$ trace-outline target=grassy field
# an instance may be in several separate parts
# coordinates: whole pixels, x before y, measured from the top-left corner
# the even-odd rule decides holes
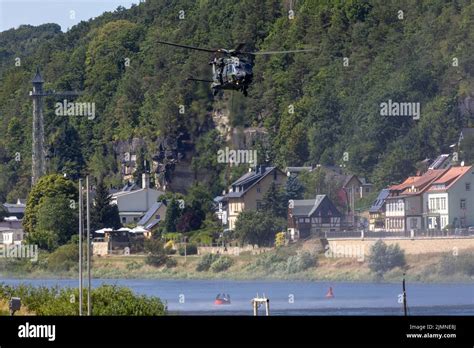
[[[230,256],[234,263],[227,270],[220,272],[205,271],[201,272],[195,270],[202,257],[195,255],[185,258],[181,256],[173,256],[177,261],[177,266],[172,268],[160,267],[158,268],[145,264],[145,256],[115,256],[99,257],[94,259],[93,276],[99,278],[154,278],[185,279],[226,279],[245,280],[268,279],[332,280],[337,281],[372,281],[377,280],[369,268],[367,257],[362,263],[355,258],[336,258],[326,257],[323,253],[311,255],[316,259],[316,264],[306,268],[294,268],[288,267],[289,261],[288,259],[304,250],[306,246],[297,244],[260,255],[252,255],[248,253],[243,253],[238,256]],[[441,266],[449,253],[430,253],[416,255],[406,254],[407,265],[405,269],[395,268],[384,275],[384,281],[399,281],[404,271],[408,280],[426,282],[474,281],[474,277],[457,270],[454,264],[454,271],[447,274]]]
[[[204,257],[199,255],[183,256],[172,256],[177,262],[175,267],[155,267],[145,263],[146,255],[117,256],[95,256],[93,260],[92,273],[94,278],[196,279],[273,280],[282,279],[349,281],[375,281],[380,280],[370,270],[367,256],[361,261],[354,257],[328,257],[323,253],[321,247],[316,253],[318,240],[312,240],[301,243],[297,243],[257,255],[253,255],[249,252],[242,253],[238,256],[225,256],[231,259],[231,267],[220,271],[213,269],[199,271],[195,270]],[[400,281],[404,271],[408,280],[424,282],[469,282],[474,281],[474,256],[474,250],[463,250],[463,256],[461,262],[450,256],[448,252],[440,253],[406,254],[406,265],[405,269],[395,268],[384,274],[383,281]],[[77,269],[73,269],[67,272],[49,272],[43,269],[39,269],[29,272],[3,274],[14,277],[37,278],[61,277],[72,278],[77,277]],[[306,254],[306,258],[299,256]]]

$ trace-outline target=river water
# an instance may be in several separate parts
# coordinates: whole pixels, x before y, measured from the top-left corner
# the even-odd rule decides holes
[[[402,291],[401,284],[383,283],[321,282],[299,281],[240,281],[218,280],[166,280],[134,279],[94,279],[92,283],[94,287],[104,284],[114,284],[128,287],[137,293],[159,297],[167,303],[169,311],[181,315],[252,315],[251,299],[257,295],[266,295],[270,300],[270,310],[272,315],[403,315],[403,309],[399,299]],[[407,299],[409,315],[474,315],[474,283],[451,283],[441,284],[407,283]],[[37,286],[61,286],[78,287],[78,281],[71,279],[0,279],[0,282],[13,285],[22,283]],[[230,294],[231,305],[214,305],[214,299],[218,293]],[[325,296],[331,286],[335,297],[329,299]]]

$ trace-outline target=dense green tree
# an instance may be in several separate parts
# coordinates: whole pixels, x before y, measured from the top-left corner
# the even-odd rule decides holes
[[[181,215],[181,210],[179,206],[179,202],[173,197],[169,202],[166,213],[165,222],[165,228],[166,232],[176,232],[177,230],[177,224]]]
[[[288,201],[286,193],[283,187],[279,187],[279,186],[272,182],[269,188],[265,194],[262,203],[264,211],[277,217],[286,218],[287,214]]]
[[[59,246],[66,244],[70,240],[73,235],[78,233],[78,219],[77,208],[75,204],[71,202],[67,196],[61,194],[54,196],[46,196],[41,199],[37,211],[37,223],[33,232],[28,234],[28,242],[32,244],[36,244],[40,249],[44,249],[50,251],[54,250]]]
[[[297,177],[293,175],[291,175],[288,179],[286,185],[286,198],[289,200],[296,200],[301,199],[303,198],[304,190],[304,186],[302,185]]]
[[[91,227],[93,231],[104,228],[111,228],[118,229],[122,226],[117,205],[111,205],[111,196],[103,180],[100,180],[97,186],[94,199],[94,203],[91,209],[90,216],[91,214]]]
[[[470,165],[474,164],[474,136],[473,136],[463,139],[461,146],[461,157],[462,159],[465,163],[465,165]]]
[[[378,240],[371,248],[369,256],[369,267],[371,271],[375,273],[378,277],[382,277],[384,273],[396,267],[404,267],[406,264],[405,255],[403,250],[401,250],[398,244],[392,245],[387,246],[382,240]]]
[[[274,216],[267,212],[257,211],[245,211],[240,213],[236,222],[235,229],[235,233],[241,244],[248,244],[262,246],[272,246],[275,240],[276,233],[286,230],[286,224],[285,220]]]
[[[178,0],[171,2],[149,1],[126,10],[121,8],[82,22],[63,34],[58,25],[23,26],[0,33],[0,131],[8,136],[0,138],[0,199],[23,197],[28,193],[31,172],[31,101],[26,97],[36,65],[41,66],[47,89],[84,91],[77,101],[95,102],[97,116],[93,121],[81,116],[65,119],[56,117],[53,112],[55,98],[45,98],[45,142],[51,151],[49,170],[74,176],[86,170],[98,177],[103,175],[108,185],[118,186],[120,182],[119,163],[113,150],[115,143],[135,137],[146,138],[150,144],[186,140],[189,148],[181,164],[189,165],[199,174],[205,173],[204,184],[213,195],[220,194],[233,178],[229,172],[246,168],[227,168],[216,161],[216,154],[230,140],[225,137],[226,127],[264,127],[267,134],[264,147],[253,143],[278,165],[340,164],[342,158],[348,153],[347,169],[368,179],[382,187],[415,172],[414,163],[452,150],[449,146],[457,140],[460,128],[474,125],[472,102],[474,59],[474,6],[469,0],[418,2],[404,2],[402,11],[411,18],[400,20],[397,16],[400,7],[397,3],[366,0],[319,2],[310,0],[294,2],[295,19],[288,18],[289,3],[276,0],[227,2],[200,1],[198,5],[188,0]],[[232,48],[239,42],[247,43],[246,50],[274,50],[315,47],[316,51],[306,54],[259,56],[255,57],[254,80],[247,98],[227,91],[214,98],[207,84],[186,82],[187,77],[205,78],[209,76],[206,54],[156,44],[157,39],[198,46]],[[420,119],[406,116],[381,116],[380,104],[388,101],[421,103]],[[186,20],[177,24],[177,12],[185,10]],[[14,57],[21,57],[21,67],[15,66]],[[21,161],[14,160],[17,152],[21,154]]]
[[[62,201],[56,201],[54,206],[58,209],[57,213],[61,215],[61,209],[69,213],[71,209],[77,209],[78,190],[72,181],[61,175],[56,174],[52,174],[40,178],[29,194],[26,205],[25,214],[23,221],[23,227],[26,233],[30,235],[34,233],[39,219],[39,210],[44,200],[50,198],[61,197]],[[75,228],[75,226],[71,223],[71,227]],[[60,203],[64,205],[60,208]],[[44,209],[48,209],[47,208],[44,204]]]

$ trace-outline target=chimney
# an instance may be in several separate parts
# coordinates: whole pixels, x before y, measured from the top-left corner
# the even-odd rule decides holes
[[[149,175],[147,173],[143,173],[142,176],[142,188],[144,189],[149,188]]]

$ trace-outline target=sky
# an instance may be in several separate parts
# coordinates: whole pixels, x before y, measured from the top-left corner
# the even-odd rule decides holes
[[[0,0],[0,32],[12,28],[16,28],[21,24],[38,25],[48,23],[58,23],[64,32],[73,26],[81,21],[96,17],[106,11],[114,11],[119,5],[128,8],[134,3],[139,3],[139,0]]]

